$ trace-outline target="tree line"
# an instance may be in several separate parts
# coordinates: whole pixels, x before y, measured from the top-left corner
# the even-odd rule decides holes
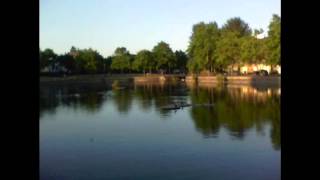
[[[62,67],[65,72],[75,74],[110,73],[152,73],[157,72],[172,73],[178,70],[180,72],[198,73],[202,71],[207,71],[215,73],[223,72],[230,66],[255,63],[261,63],[271,65],[271,67],[281,64],[280,49],[280,32],[281,20],[279,15],[273,15],[272,19],[269,25],[268,37],[258,38],[256,37],[263,32],[263,30],[251,29],[247,23],[238,17],[231,18],[221,27],[215,22],[206,23],[202,22],[193,25],[192,32],[186,53],[181,50],[173,51],[168,43],[162,41],[155,45],[152,50],[143,49],[135,54],[130,53],[125,47],[117,47],[112,56],[104,57],[97,51],[92,49],[79,49],[73,46],[68,53],[58,55],[51,49],[40,50],[40,72],[47,67]]]

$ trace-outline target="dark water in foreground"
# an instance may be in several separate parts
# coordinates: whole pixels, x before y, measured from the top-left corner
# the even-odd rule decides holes
[[[224,87],[191,87],[181,84],[179,85],[137,85],[126,90],[109,90],[102,87],[40,87],[40,178],[44,180],[66,180],[127,179],[186,179],[257,180],[264,179],[269,180],[280,179],[280,155],[281,151],[280,132],[280,88]],[[188,107],[175,111],[162,111],[161,107],[176,101],[198,104],[203,103],[214,103],[214,107]]]

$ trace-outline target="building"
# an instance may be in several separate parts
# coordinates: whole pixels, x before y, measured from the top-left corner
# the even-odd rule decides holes
[[[54,62],[56,63],[49,63],[51,64],[41,70],[41,72],[48,73],[66,73],[68,70],[64,67],[59,64],[60,63]]]
[[[233,71],[238,72],[240,68],[240,73],[243,74],[248,74],[253,73],[257,71],[264,70],[268,72],[268,75],[271,71],[271,65],[261,64],[246,64],[242,65],[236,65],[230,66],[228,67],[229,71]],[[273,67],[273,71],[275,71],[279,74],[281,74],[281,66],[277,65],[278,66]]]

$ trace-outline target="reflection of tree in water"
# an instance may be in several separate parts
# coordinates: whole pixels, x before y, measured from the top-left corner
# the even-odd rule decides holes
[[[116,106],[118,111],[123,113],[127,113],[131,108],[132,102],[133,97],[132,92],[133,91],[129,90],[125,89],[127,90],[114,90],[113,93],[114,93],[113,98],[114,103],[115,101],[115,106]]]
[[[103,97],[102,95],[97,93],[98,92],[87,92],[89,93],[82,94],[78,100],[79,101],[73,101],[80,105],[81,109],[84,109],[89,112],[93,113],[98,112],[101,108],[104,101]]]
[[[195,87],[191,88],[190,95],[192,104],[202,104],[213,103],[214,107],[191,107],[190,112],[195,125],[196,129],[206,136],[216,135],[221,127],[225,127],[233,137],[240,138],[244,138],[246,133],[249,129],[256,128],[257,132],[262,132],[266,123],[271,123],[271,129],[270,136],[274,149],[281,149],[280,132],[280,97],[277,90],[263,89],[259,90],[248,87],[227,88],[227,87]],[[176,101],[183,101],[188,94],[185,86],[179,85],[155,85],[145,84],[135,86],[134,91],[130,90],[114,90],[112,99],[119,112],[127,113],[131,108],[133,99],[137,100],[138,105],[145,110],[150,110],[153,106],[162,115],[166,116],[171,115],[172,111],[164,111],[160,108]],[[40,117],[45,113],[55,113],[55,109],[60,105],[64,105],[69,107],[80,108],[90,112],[96,112],[100,110],[102,105],[105,100],[103,95],[97,92],[106,90],[104,88],[76,87],[51,87],[47,88],[40,88]]]
[[[193,104],[214,103],[214,107],[192,107],[191,112],[191,117],[193,118],[196,128],[202,133],[207,136],[210,135],[215,135],[218,131],[220,127],[225,127],[231,135],[237,138],[244,138],[246,131],[256,126],[258,132],[263,130],[263,124],[266,122],[270,122],[272,126],[271,134],[271,138],[275,149],[280,149],[280,106],[279,97],[271,93],[268,94],[266,90],[264,95],[260,92],[254,91],[254,93],[244,93],[237,88],[226,88],[222,91],[221,88],[200,88],[194,87],[191,92],[191,99]]]
[[[273,145],[274,148],[278,150],[279,149],[281,149],[281,129],[280,112],[280,108],[274,108],[278,106],[280,107],[280,98],[278,97],[276,97],[272,99],[269,99],[269,103],[273,105],[268,107],[267,107],[266,111],[270,114],[272,127],[271,132],[271,138]]]
[[[67,87],[63,86],[50,86],[48,87],[40,87],[40,118],[42,117],[43,113],[47,112],[51,113],[55,113],[55,110],[59,105],[71,107],[76,108],[74,109],[80,108],[89,112],[96,112],[100,110],[102,105],[104,101],[103,95],[96,92],[105,90],[105,87],[95,86],[71,86]]]
[[[146,84],[142,84],[144,85],[136,86],[135,87],[134,95],[138,102],[138,104],[141,108],[142,110],[146,111],[150,110],[153,104],[153,100],[156,95],[156,92],[154,86]]]
[[[39,98],[40,102],[39,103],[40,107],[39,108],[40,112],[39,110],[40,120],[44,113],[54,114],[55,112],[56,106],[57,108],[59,104],[59,100],[56,97],[57,89],[51,88],[40,88],[39,93],[40,97]]]
[[[170,111],[162,110],[161,107],[166,106],[175,102],[176,101],[182,101],[183,98],[178,98],[180,97],[184,97],[187,95],[186,88],[181,84],[169,84],[171,83],[163,84],[139,83],[141,84],[135,84],[135,98],[137,98],[140,106],[145,110],[149,109],[154,105],[158,111],[162,116],[169,116],[172,112]]]
[[[220,123],[217,118],[217,115],[213,107],[196,107],[191,109],[191,116],[194,121],[196,128],[201,131],[204,135],[208,136],[209,135],[214,135],[218,133],[220,127]],[[197,87],[191,91],[191,98],[192,104],[200,104],[213,103],[213,96],[212,92],[200,89]]]

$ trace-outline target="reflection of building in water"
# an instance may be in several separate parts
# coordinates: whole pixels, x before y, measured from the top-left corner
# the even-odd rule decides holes
[[[239,98],[246,100],[253,100],[257,102],[264,102],[269,98],[273,96],[279,96],[280,94],[280,88],[276,88],[258,89],[251,86],[238,86],[234,87],[230,87],[228,88],[228,92],[230,95],[232,97],[236,99]]]

